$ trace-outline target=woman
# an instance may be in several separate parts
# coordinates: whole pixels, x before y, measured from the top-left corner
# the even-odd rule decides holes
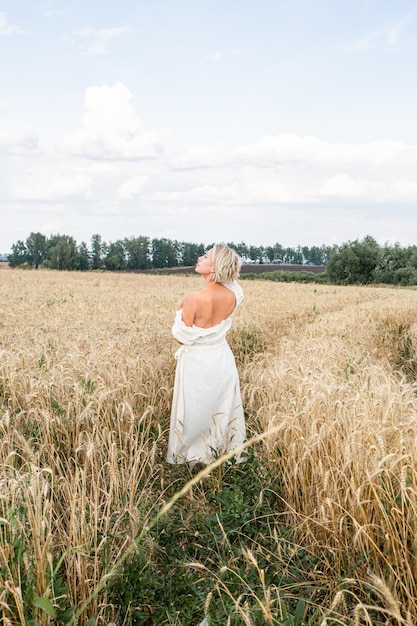
[[[177,305],[177,310],[172,332],[181,345],[176,354],[177,361],[167,458],[168,463],[210,463],[215,457],[235,448],[244,442],[246,435],[245,423],[240,391],[239,379],[233,354],[226,340],[226,335],[231,326],[234,312],[243,299],[243,291],[236,281],[242,261],[235,251],[223,244],[217,244],[198,259],[195,271],[203,277],[205,285],[201,291],[187,295]],[[243,459],[239,456],[235,459],[239,462]]]

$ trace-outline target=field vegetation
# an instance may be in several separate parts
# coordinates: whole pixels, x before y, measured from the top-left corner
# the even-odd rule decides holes
[[[229,626],[246,625],[412,625],[417,623],[417,352],[416,291],[409,289],[244,281],[245,301],[237,312],[229,340],[237,359],[250,438],[245,464],[235,465],[232,458],[219,460],[196,476],[185,466],[170,467],[164,462],[177,346],[170,333],[176,301],[187,292],[201,288],[199,276],[92,273],[0,269],[1,312],[0,317],[0,612],[2,625],[134,625]]]

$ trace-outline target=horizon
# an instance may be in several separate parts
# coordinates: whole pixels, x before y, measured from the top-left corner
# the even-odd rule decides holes
[[[290,246],[278,241],[271,244],[261,244],[257,245],[246,241],[236,241],[222,242],[233,247],[237,247],[243,245],[249,248],[261,248],[265,250],[271,247],[280,246],[285,250],[291,250],[296,251],[303,248],[311,249],[316,248],[321,249],[325,248],[329,249],[357,242],[361,243],[364,239],[369,237],[373,239],[380,248],[387,246],[392,247],[399,246],[403,248],[415,247],[417,244],[413,243],[409,244],[402,244],[399,242],[390,242],[386,241],[382,243],[377,241],[377,239],[368,233],[362,237],[343,241],[339,244],[334,244],[330,245],[325,243],[308,245],[298,244],[294,246]],[[128,235],[116,240],[106,240],[98,233],[94,233],[93,237],[97,235],[101,237],[103,246],[108,246],[119,241],[123,242],[124,240],[144,237],[148,239],[151,245],[152,239],[160,240],[164,238],[150,237],[143,235],[134,236]],[[181,240],[176,240],[166,237],[168,241],[172,242],[176,241],[181,244],[200,245],[207,247],[214,244],[212,241],[207,243],[199,241]],[[48,237],[42,233],[33,233],[44,235],[47,241],[49,237],[62,236],[72,237],[72,235],[53,233]],[[84,243],[87,245],[92,245],[92,241],[78,241],[73,238],[77,247]],[[7,252],[0,252],[0,258],[10,255],[12,251]],[[26,241],[30,234],[22,240],[26,246]],[[13,245],[19,243],[13,241]]]

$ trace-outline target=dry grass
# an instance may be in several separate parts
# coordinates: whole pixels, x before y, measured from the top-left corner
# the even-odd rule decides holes
[[[13,623],[10,605],[25,625],[21,578],[32,558],[34,595],[52,598],[58,557],[73,603],[82,604],[144,525],[166,501],[165,492],[171,483],[164,462],[173,376],[175,343],[170,333],[175,303],[184,293],[200,287],[199,277],[61,273],[12,270],[1,272],[0,363],[0,518],[0,559],[8,565],[0,583],[0,605],[4,624]],[[312,553],[331,554],[332,581],[325,572],[316,572],[321,584],[326,576],[327,594],[322,607],[323,622],[327,610],[358,624],[378,624],[381,617],[394,625],[417,622],[416,558],[417,508],[416,368],[417,330],[415,319],[417,292],[409,290],[322,286],[244,281],[245,303],[237,313],[230,339],[239,367],[249,432],[254,435],[279,426],[278,433],[265,438],[260,451],[263,462],[281,481],[286,522],[295,528],[297,541]],[[109,615],[105,595],[96,595],[79,623],[94,614],[100,624]],[[277,590],[264,588],[263,608],[269,621]],[[367,588],[382,603],[379,613],[362,600]],[[280,538],[271,526],[271,537],[276,537],[277,567],[285,562]],[[38,609],[37,624],[52,624],[45,611]],[[20,538],[27,549],[23,560],[16,558]],[[257,560],[248,550],[248,562]],[[152,542],[145,537],[150,555]]]
[[[403,618],[411,614],[415,621],[417,613],[416,588],[417,573],[415,556],[417,531],[417,415],[416,380],[410,373],[417,364],[414,360],[416,292],[351,288],[342,289],[290,287],[283,298],[286,310],[289,296],[300,295],[299,312],[293,323],[256,361],[244,374],[245,404],[250,415],[256,416],[256,428],[265,429],[277,424],[284,425],[278,437],[270,437],[265,444],[265,452],[273,470],[282,473],[282,496],[288,508],[288,516],[298,528],[299,541],[310,549],[327,546],[336,559],[342,558],[339,571],[346,571],[346,558],[351,553],[351,567],[367,581],[370,562],[378,569],[372,574],[384,577],[386,584],[401,600]],[[363,566],[358,568],[358,555],[362,554]]]

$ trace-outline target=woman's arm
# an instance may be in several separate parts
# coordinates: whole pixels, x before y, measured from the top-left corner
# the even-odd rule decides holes
[[[185,325],[190,327],[193,326],[194,321],[196,316],[197,308],[198,301],[197,294],[191,294],[182,299],[182,319]]]

